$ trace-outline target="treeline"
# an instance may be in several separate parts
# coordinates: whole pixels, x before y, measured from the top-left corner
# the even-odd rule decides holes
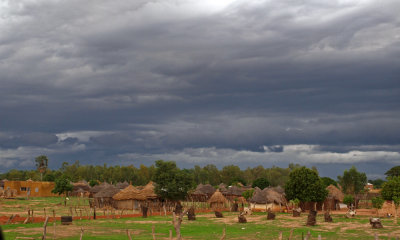
[[[100,182],[105,182],[113,183],[126,181],[130,182],[134,185],[143,185],[154,179],[156,168],[154,164],[150,166],[140,165],[138,168],[133,165],[125,166],[115,166],[99,165],[95,166],[91,165],[82,165],[77,161],[71,165],[64,161],[61,167],[57,170],[46,169],[42,174],[43,181],[53,181],[60,176],[64,176],[74,182],[85,180],[89,182],[94,180]],[[209,184],[216,186],[222,183],[230,185],[240,182],[245,185],[251,185],[256,179],[263,178],[268,180],[270,186],[283,186],[289,178],[289,173],[295,169],[302,167],[297,164],[289,164],[287,168],[276,167],[266,168],[259,166],[251,168],[249,167],[243,170],[237,166],[233,165],[224,166],[221,170],[214,165],[210,164],[202,167],[197,165],[192,168],[182,170],[189,174],[193,180],[193,184]],[[41,173],[37,170],[18,170],[14,169],[0,175],[0,179],[17,180],[26,180],[31,179],[37,181],[41,181]]]

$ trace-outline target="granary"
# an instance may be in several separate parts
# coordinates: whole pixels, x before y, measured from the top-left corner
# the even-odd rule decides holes
[[[73,187],[73,189],[71,193],[70,192],[70,196],[80,196],[78,197],[89,196],[90,194],[90,190],[91,188],[87,182],[83,180],[84,181],[75,182],[77,183],[72,183]]]
[[[261,188],[256,187],[253,196],[250,200],[250,208],[254,210],[258,210],[265,211],[270,210],[274,212],[280,212],[287,208],[286,207],[287,202],[283,194],[282,194],[278,192],[272,188],[266,188],[263,190],[259,189]]]
[[[336,210],[340,210],[340,202],[343,202],[344,196],[344,195],[340,190],[340,189],[333,185],[329,185],[326,189],[328,190],[328,195],[323,204],[323,208],[325,211]]]
[[[113,202],[113,196],[116,194],[120,191],[119,189],[112,185],[109,185],[105,187],[100,191],[94,195],[94,202],[95,206],[99,208],[106,207],[113,207],[114,200]]]
[[[135,187],[131,185],[127,185],[129,186],[125,188],[124,189],[117,193],[112,197],[114,201],[114,207],[118,209],[127,209],[131,210],[135,209],[135,210],[139,209],[141,203],[143,203],[146,199],[146,197],[142,194],[141,194],[140,190]]]
[[[193,193],[189,194],[191,195],[189,196],[192,201],[199,202],[206,202],[214,193],[216,191],[214,187],[209,184],[204,184],[206,185],[200,184],[199,184]]]
[[[89,197],[92,198],[93,198],[95,194],[96,194],[102,190],[104,188],[109,186],[111,185],[106,182],[104,182],[99,185],[96,185],[91,188],[90,187],[89,194],[90,192]]]
[[[222,193],[218,190],[216,191],[215,191],[213,195],[212,195],[208,201],[209,205],[210,203],[210,208],[215,209],[213,210],[224,208],[226,203],[228,203],[228,201]]]
[[[51,192],[54,188],[56,183],[52,182],[34,181],[30,180],[24,181],[5,181],[4,184],[4,195],[7,197],[17,197],[15,196],[26,197],[30,196],[33,197],[43,197],[58,196],[58,195]]]

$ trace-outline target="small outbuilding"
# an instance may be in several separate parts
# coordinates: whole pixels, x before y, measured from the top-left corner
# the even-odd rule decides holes
[[[108,207],[113,207],[114,205],[113,196],[119,192],[120,190],[114,186],[113,185],[109,185],[105,187],[100,191],[94,195],[94,202],[95,206],[99,208]]]
[[[118,209],[124,209],[135,210],[139,209],[141,203],[146,200],[145,196],[142,195],[144,194],[141,194],[140,190],[135,187],[131,185],[130,185],[117,193],[112,197],[114,201],[114,207]]]
[[[266,211],[270,210],[273,212],[280,212],[284,210],[286,208],[287,202],[283,194],[282,194],[278,192],[272,188],[266,188],[263,190],[259,189],[261,188],[256,187],[253,196],[250,200],[250,203],[251,209],[256,210]]]
[[[210,203],[210,208],[212,208],[214,210],[224,208],[226,203],[228,203],[228,201],[222,193],[218,190],[216,191],[215,191],[213,195],[212,195],[208,201],[209,205]]]

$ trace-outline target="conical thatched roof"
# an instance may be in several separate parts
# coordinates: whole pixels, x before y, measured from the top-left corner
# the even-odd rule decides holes
[[[282,205],[286,204],[286,200],[283,194],[279,193],[273,189],[272,188],[268,188],[263,190],[264,193],[265,191],[265,195],[266,197],[267,203],[269,203],[284,204]]]
[[[232,187],[229,187],[226,193],[226,195],[238,196],[242,196],[243,191],[240,187],[234,186],[230,186]]]
[[[272,188],[266,188],[263,190],[262,190],[257,187],[256,186],[255,191],[253,196],[250,200],[250,202],[261,204],[271,203],[282,204],[284,205],[286,202],[286,200],[284,196],[276,191]]]
[[[155,187],[153,182],[151,181],[146,185],[145,185],[143,189],[140,191],[143,196],[148,199],[154,199],[158,197],[154,191],[154,189]]]
[[[224,203],[228,201],[218,189],[210,198],[208,201],[210,203]]]
[[[279,193],[281,194],[285,194],[285,193],[284,189],[280,186],[276,186],[278,187],[273,187],[273,191],[274,190]]]
[[[213,194],[216,191],[214,187],[209,184],[203,185],[204,184],[199,184],[196,189],[193,193],[193,194],[200,195],[209,195],[209,196]]]
[[[124,189],[130,185],[127,181],[123,181],[125,182],[120,182],[116,184],[116,187],[119,189]]]
[[[112,185],[109,185],[105,187],[99,192],[94,195],[95,198],[104,197],[102,198],[107,197],[112,198],[114,195],[120,191],[121,190]]]
[[[344,195],[337,187],[333,185],[329,185],[326,189],[328,190],[328,198],[332,198],[341,202],[343,201]]]
[[[73,186],[73,191],[78,191],[76,190],[81,189],[87,192],[88,190],[89,192],[91,188],[86,181],[82,180],[84,181],[80,181],[72,184]]]
[[[130,185],[119,192],[114,195],[113,198],[115,200],[145,200],[145,199],[137,188],[131,185]]]

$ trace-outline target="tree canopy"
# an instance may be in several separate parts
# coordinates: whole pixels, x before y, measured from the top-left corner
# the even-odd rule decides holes
[[[327,177],[322,177],[321,179],[325,187],[328,187],[329,185],[333,185],[337,187],[338,187],[338,185],[336,181],[331,178]]]
[[[161,198],[166,199],[173,201],[183,200],[186,196],[188,191],[193,187],[193,178],[191,174],[187,171],[181,170],[177,167],[175,162],[169,161],[158,160],[156,163],[156,169],[154,177],[154,181],[156,184],[155,191]]]
[[[322,201],[327,197],[328,193],[323,184],[316,171],[314,171],[305,167],[301,167],[293,170],[289,175],[289,179],[285,186],[285,190],[286,196],[288,200],[298,199],[303,202],[318,202]]]
[[[400,176],[400,166],[397,166],[393,167],[386,172],[385,174],[387,177],[388,178],[392,177],[396,177]]]
[[[261,189],[263,189],[270,186],[270,185],[269,181],[265,178],[259,178],[255,180],[252,185],[253,188],[257,187]]]
[[[342,191],[347,194],[357,194],[361,192],[364,188],[367,183],[367,177],[365,173],[361,173],[357,171],[357,170],[353,165],[349,170],[345,170],[343,174],[343,176],[338,176],[338,181],[341,187],[342,187]]]
[[[400,176],[396,177],[391,177],[387,182],[383,184],[381,192],[382,197],[386,200],[395,200],[395,198],[400,198]]]

